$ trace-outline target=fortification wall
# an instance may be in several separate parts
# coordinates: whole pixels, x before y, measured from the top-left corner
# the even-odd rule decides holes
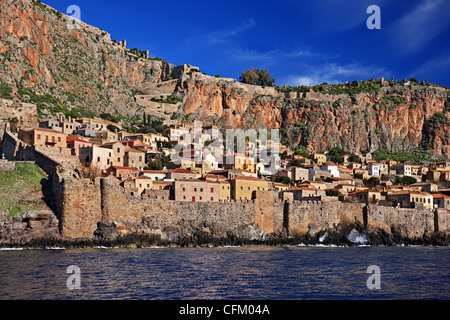
[[[60,232],[63,237],[76,238],[92,238],[95,230],[97,229],[97,222],[102,220],[100,185],[100,179],[91,180],[89,179],[69,179],[61,182],[62,187],[61,204],[61,209],[62,213],[59,218],[60,224]]]
[[[279,235],[287,233],[290,237],[315,236],[321,231],[332,230],[344,230],[348,227],[357,226],[363,227],[372,233],[382,231],[388,234],[395,233],[409,239],[417,239],[438,231],[450,232],[448,211],[442,210],[408,209],[377,206],[367,206],[361,203],[347,203],[336,201],[325,202],[305,201],[283,202],[274,198],[271,192],[254,192],[255,200],[242,202],[192,203],[167,200],[167,193],[159,194],[152,192],[142,195],[129,192],[122,188],[116,179],[108,177],[94,180],[84,179],[72,179],[63,182],[61,229],[64,236],[73,237],[92,237],[99,221],[109,221],[120,224],[142,225],[144,220],[147,230],[165,230],[172,228],[179,230],[205,229],[214,230],[213,234],[239,233],[239,230],[254,230],[261,233]]]
[[[337,201],[331,202],[305,201],[295,201],[288,204],[288,217],[289,221],[288,226],[289,236],[301,236],[307,234],[314,235],[323,230],[336,229],[339,225],[345,229],[348,225],[360,224],[364,226],[364,219],[363,210],[365,205],[361,203],[345,203]],[[279,229],[281,225],[281,221],[277,220],[275,224],[275,229]]]
[[[100,180],[101,196],[102,220],[118,221],[134,223],[139,223],[144,218],[150,218],[154,228],[162,228],[168,226],[189,226],[187,225],[200,226],[206,225],[227,230],[232,230],[243,225],[247,225],[254,222],[255,205],[252,201],[241,203],[237,202],[209,203],[188,203],[171,201],[159,198],[157,200],[153,194],[147,195],[132,194],[127,192],[119,185],[117,180],[112,178],[104,178]]]

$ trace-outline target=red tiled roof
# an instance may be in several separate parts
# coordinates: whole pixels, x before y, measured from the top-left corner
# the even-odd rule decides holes
[[[319,190],[319,189],[304,187],[299,187],[297,188],[293,188],[288,190],[297,191],[315,191]]]
[[[74,141],[86,143],[92,143],[88,141],[87,141],[77,138],[67,138],[66,141],[69,142],[74,142]]]
[[[433,198],[450,198],[450,196],[438,193],[439,194],[432,194]]]
[[[125,167],[115,166],[110,167],[113,168],[117,170],[124,170],[135,171],[139,171],[139,169],[132,167]]]
[[[174,169],[169,172],[174,173],[182,173],[191,174],[195,174],[195,172],[185,169],[179,168],[175,169]]]

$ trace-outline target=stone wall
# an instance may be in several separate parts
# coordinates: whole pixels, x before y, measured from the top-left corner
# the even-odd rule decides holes
[[[277,236],[284,234],[296,238],[308,235],[313,237],[323,231],[340,231],[357,226],[373,232],[383,232],[389,234],[395,232],[406,238],[415,239],[437,231],[449,232],[450,226],[449,211],[443,210],[407,209],[378,206],[367,206],[361,203],[303,201],[283,202],[275,198],[271,192],[254,192],[255,200],[242,202],[194,203],[167,200],[167,192],[151,192],[142,195],[127,191],[120,186],[117,179],[109,177],[94,180],[84,179],[71,179],[62,182],[63,187],[61,225],[62,236],[71,237],[92,237],[99,221],[109,221],[120,224],[131,224],[138,225],[145,221],[146,230],[165,230],[172,228],[185,231],[199,228],[208,229],[217,237],[229,232],[238,234],[240,230],[255,230],[261,234],[270,234]]]
[[[429,234],[439,230],[435,230],[435,210],[400,208],[369,205],[367,208],[367,224],[370,229],[375,229],[390,233],[394,230],[398,233],[407,238],[420,238],[425,234]],[[443,211],[440,215],[441,217],[440,230],[449,230],[445,216],[448,216],[448,213],[444,214]]]
[[[59,218],[60,224],[60,232],[63,237],[76,238],[92,238],[98,222],[102,220],[100,185],[100,180],[80,179],[69,179],[62,182],[61,214]]]
[[[5,159],[6,160],[2,160],[0,157],[0,173],[5,172],[11,172],[15,170],[15,162],[11,162]]]
[[[350,225],[360,224],[364,226],[363,210],[365,205],[361,203],[355,203],[355,204],[339,202],[296,201],[285,205],[289,208],[284,208],[284,215],[283,219],[278,218],[276,222],[276,229],[280,229],[283,223],[288,229],[289,236],[300,236],[308,234],[313,236],[320,231],[334,229],[340,227],[345,228]],[[287,218],[289,223],[284,222]],[[280,213],[278,213],[277,217],[280,217]]]
[[[144,195],[132,194],[125,191],[114,178],[102,178],[100,182],[101,194],[102,219],[107,220],[138,223],[144,218],[150,218],[155,227],[178,226],[182,226],[193,225],[197,226],[206,225],[213,225],[217,228],[222,228],[225,230],[232,230],[243,225],[254,223],[254,218],[255,206],[253,202],[196,203],[171,201],[163,199],[156,199],[154,194]]]

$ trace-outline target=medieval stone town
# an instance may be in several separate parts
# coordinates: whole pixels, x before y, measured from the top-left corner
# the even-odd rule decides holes
[[[226,153],[223,143],[212,143],[219,130],[215,125],[202,126],[201,137],[204,142],[200,147],[188,139],[194,132],[194,125],[173,126],[166,128],[162,134],[152,133],[130,133],[124,130],[121,124],[97,118],[83,118],[73,119],[62,117],[42,120],[34,129],[19,129],[10,135],[25,145],[31,146],[60,164],[74,164],[83,168],[85,175],[91,178],[100,177],[115,177],[124,190],[138,194],[148,193],[152,190],[169,190],[170,200],[185,202],[219,202],[252,200],[254,191],[278,191],[280,200],[301,201],[336,201],[406,208],[437,209],[450,209],[450,162],[444,161],[420,165],[409,162],[401,163],[387,159],[377,162],[370,153],[343,154],[337,157],[329,152],[311,154],[306,157],[295,152],[280,143],[276,145],[278,152],[271,154],[275,143],[268,139],[266,145],[270,161],[263,161],[258,155],[252,156],[255,144],[247,139],[245,145],[245,153]],[[173,161],[176,146],[179,162]],[[3,153],[2,166],[6,166],[8,161]],[[199,158],[198,151],[203,152]]]

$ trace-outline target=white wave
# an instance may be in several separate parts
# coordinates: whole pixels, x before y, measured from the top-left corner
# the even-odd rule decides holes
[[[350,233],[350,234],[346,236],[349,241],[353,243],[362,244],[368,243],[367,242],[366,234],[358,232],[357,230],[353,229]]]
[[[328,236],[328,232],[324,232],[326,233],[321,237],[319,238],[319,242],[322,242],[320,243],[324,242],[324,241]]]

